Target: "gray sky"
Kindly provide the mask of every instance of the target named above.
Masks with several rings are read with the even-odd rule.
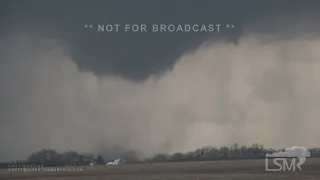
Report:
[[[282,147],[295,145],[304,146],[320,146],[314,137],[319,136],[318,123],[320,103],[319,89],[320,79],[319,49],[320,41],[318,34],[320,27],[318,23],[320,8],[320,2],[315,0],[295,1],[284,0],[258,1],[254,0],[194,1],[128,1],[66,1],[32,0],[24,2],[12,0],[0,2],[0,82],[3,88],[0,89],[0,161],[26,157],[30,152],[47,147],[62,150],[72,149],[82,151],[99,153],[111,147],[120,146],[139,151],[142,158],[156,152],[168,152],[192,150],[203,145],[223,146],[236,142],[248,144],[256,142],[263,143],[269,146]],[[84,24],[109,24],[107,23],[129,24],[235,24],[235,29],[209,33],[124,33],[96,33],[84,28]]]
[[[98,73],[115,73],[131,79],[145,79],[151,74],[158,73],[173,66],[174,62],[184,53],[193,49],[209,38],[224,38],[235,41],[240,37],[245,27],[254,22],[266,23],[266,21],[273,21],[280,18],[286,19],[291,18],[284,24],[278,24],[281,26],[298,22],[301,16],[319,11],[319,2],[315,1],[287,0],[262,2],[264,1],[246,0],[242,1],[226,0],[203,1],[197,2],[191,0],[183,1],[178,0],[169,2],[141,0],[133,1],[124,0],[110,1],[79,1],[71,0],[67,2],[60,0],[55,1],[45,0],[31,0],[26,3],[14,1],[2,1],[2,36],[15,33],[25,33],[43,37],[48,37],[61,40],[69,46],[72,59],[82,68]],[[117,23],[121,24],[130,23],[154,23],[201,24],[233,23],[237,25],[236,30],[220,33],[176,33],[158,34],[150,32],[137,34],[129,33],[89,34],[82,26],[87,23]],[[265,25],[255,26],[257,32],[272,32],[278,27]],[[122,49],[126,49],[125,54]]]

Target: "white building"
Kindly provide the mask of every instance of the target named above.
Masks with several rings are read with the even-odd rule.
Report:
[[[117,165],[126,163],[126,161],[120,158],[116,159],[112,162],[109,162],[105,164],[107,165]]]

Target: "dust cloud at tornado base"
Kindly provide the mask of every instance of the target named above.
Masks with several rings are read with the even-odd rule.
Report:
[[[2,87],[0,91],[3,121],[0,127],[0,160],[25,159],[30,153],[43,148],[51,148],[59,151],[72,150],[97,153],[112,147],[119,146],[135,150],[143,157],[162,152],[172,153],[178,151],[186,152],[205,145],[228,146],[235,142],[242,144],[261,143],[269,147],[288,147],[294,145],[310,147],[320,145],[316,138],[320,135],[319,127],[320,91],[320,39],[316,37],[301,37],[279,40],[271,36],[249,34],[242,37],[237,45],[222,41],[204,45],[192,52],[187,53],[177,60],[173,68],[159,75],[150,76],[146,81],[136,82],[111,75],[97,77],[93,73],[79,70],[69,54],[68,49],[58,41],[21,35],[12,36],[0,39],[0,57],[2,61],[0,68],[0,81]]]

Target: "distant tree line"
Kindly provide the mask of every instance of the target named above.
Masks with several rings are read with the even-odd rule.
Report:
[[[230,147],[214,147],[208,146],[196,149],[197,150],[186,153],[177,152],[172,154],[154,154],[153,158],[148,158],[144,160],[138,160],[137,154],[133,151],[127,151],[122,148],[116,147],[102,155],[84,154],[79,153],[75,151],[71,151],[60,153],[54,150],[50,149],[43,149],[39,151],[33,153],[28,157],[26,161],[22,162],[15,162],[20,164],[37,165],[42,165],[46,167],[53,166],[75,166],[88,165],[91,163],[99,165],[103,165],[107,162],[112,161],[116,158],[122,158],[129,162],[133,163],[154,162],[169,162],[192,161],[222,160],[226,160],[231,159],[235,160],[246,159],[260,159],[265,158],[266,153],[273,153],[278,151],[282,151],[285,149],[268,149],[264,147],[264,145],[256,143],[250,146],[240,145],[235,143]],[[320,157],[320,148],[314,148],[310,149],[311,157]],[[8,163],[0,163],[0,168],[8,168]]]
[[[32,153],[28,158],[26,162],[28,164],[40,164],[46,166],[68,166],[83,165],[87,165],[91,163],[92,162],[98,162],[98,161],[102,164],[101,156],[96,157],[92,154],[79,154],[79,153],[75,151],[71,151],[62,153],[59,153],[54,150],[50,149],[42,149],[42,150]]]
[[[220,160],[227,160],[256,159],[264,159],[267,153],[274,153],[280,151],[284,151],[284,149],[280,149],[264,148],[264,145],[255,143],[250,146],[240,145],[235,143],[230,147],[220,147],[218,148],[209,146],[196,149],[197,150],[186,153],[179,152],[172,154],[155,154],[153,158],[146,159],[146,162],[170,162],[193,161],[199,161]],[[307,150],[311,152],[311,157],[320,158],[320,148],[312,148]]]
[[[132,151],[126,151],[126,150],[122,148],[117,147],[108,151],[103,155],[105,156],[99,155],[95,156],[94,154],[82,154],[75,151],[71,151],[60,153],[56,152],[55,150],[49,149],[43,149],[39,151],[32,153],[25,162],[26,164],[33,165],[31,164],[39,165],[39,164],[43,165],[47,167],[52,166],[78,166],[94,164],[95,165],[103,165],[108,162],[112,161],[116,158],[120,157],[134,163],[138,162],[138,158],[136,154]]]

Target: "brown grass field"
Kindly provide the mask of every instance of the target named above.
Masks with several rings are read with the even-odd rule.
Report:
[[[47,172],[43,171],[37,172],[11,172],[6,169],[0,170],[0,179],[29,180],[33,179],[42,180],[210,180],[280,180],[320,180],[320,159],[308,159],[306,164],[302,165],[303,171],[296,170],[295,172],[265,172],[265,160],[253,160],[231,161],[213,161],[191,162],[164,163],[142,164],[132,164],[113,166],[93,166],[71,167],[66,167],[70,169],[79,168],[83,171],[74,172],[68,171],[70,172]]]

